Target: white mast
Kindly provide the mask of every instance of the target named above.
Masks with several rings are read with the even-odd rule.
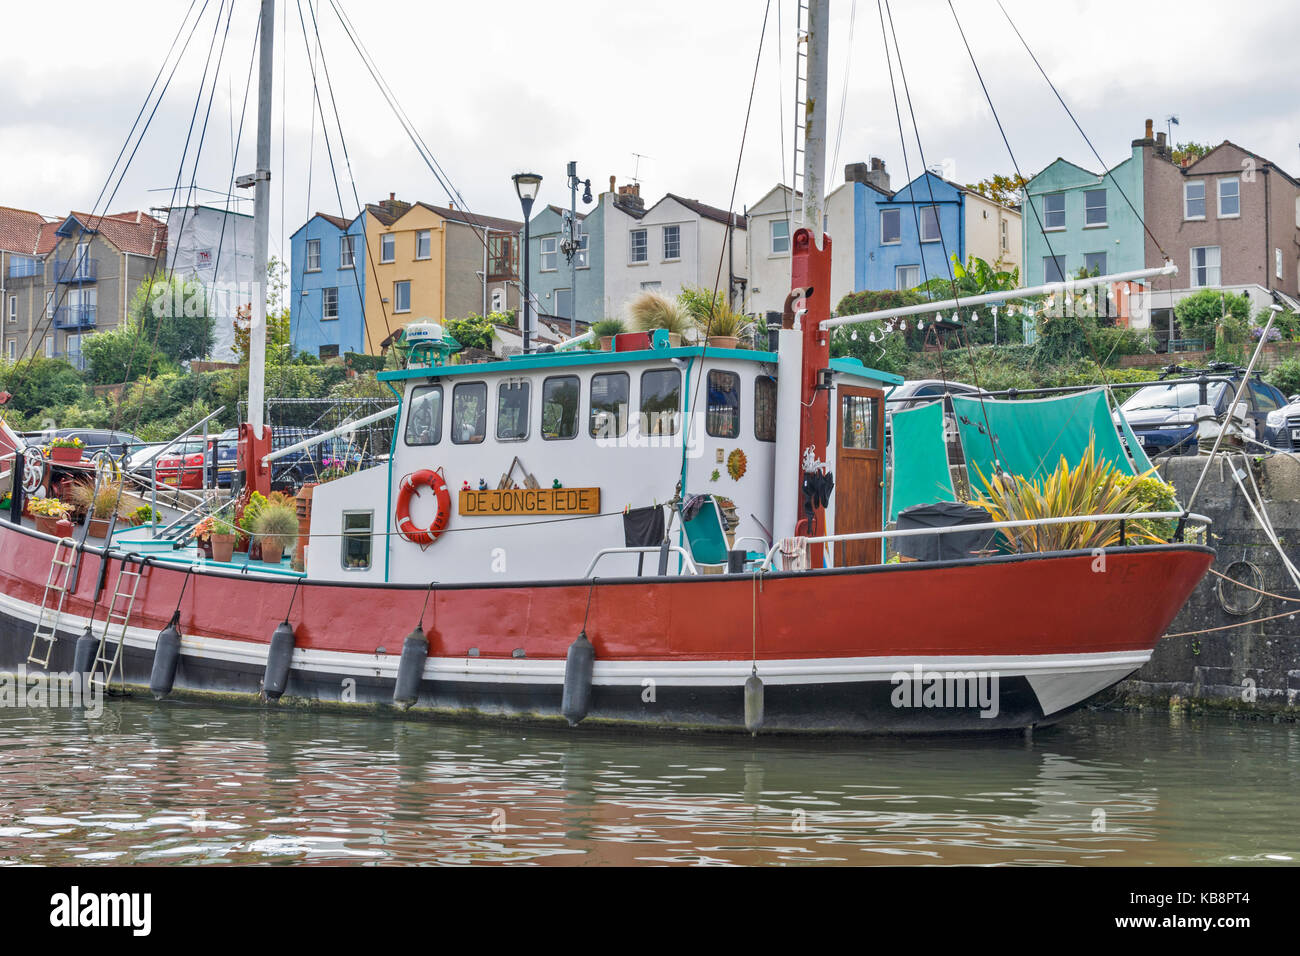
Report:
[[[823,243],[826,131],[828,114],[827,91],[828,64],[829,0],[810,0],[808,12],[808,37],[807,74],[805,109],[805,144],[803,178],[803,199],[804,223],[812,233],[816,246],[820,249]]]
[[[262,0],[260,16],[260,51],[258,93],[258,126],[256,150],[256,170],[252,178],[254,189],[254,255],[253,300],[250,320],[249,353],[249,422],[255,438],[262,438],[265,413],[266,290],[269,238],[272,86],[274,34],[274,0]],[[241,185],[246,185],[250,177],[241,177]]]

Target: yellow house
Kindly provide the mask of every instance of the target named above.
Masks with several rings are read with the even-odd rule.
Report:
[[[447,223],[445,219],[424,203],[406,204],[391,195],[388,201],[367,205],[366,230],[365,299],[368,351],[375,352],[396,331],[412,321],[425,318],[440,320],[445,319],[446,279],[445,272]]]

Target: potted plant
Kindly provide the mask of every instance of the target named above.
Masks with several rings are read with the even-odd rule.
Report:
[[[69,496],[76,507],[85,513],[88,521],[87,536],[102,539],[108,536],[111,520],[115,514],[119,517],[126,517],[132,513],[131,508],[135,501],[132,497],[122,495],[121,483],[116,481],[107,481],[100,484],[98,488],[89,482],[77,481],[70,487]]]
[[[630,301],[627,307],[632,324],[637,330],[649,332],[661,328],[669,332],[670,342],[673,347],[680,346],[683,336],[693,327],[689,313],[676,301],[660,293],[648,290],[640,293]]]
[[[52,439],[46,447],[46,455],[52,462],[75,463],[81,461],[84,444],[80,438],[56,438]]]
[[[258,555],[254,553],[260,549],[254,538],[256,521],[258,516],[267,503],[267,498],[259,492],[253,492],[244,506],[237,523],[241,532],[236,543],[236,549],[241,552],[248,552],[250,559],[256,559]]]
[[[594,336],[600,343],[601,350],[613,351],[614,336],[627,331],[626,325],[622,320],[615,318],[606,318],[592,324],[591,330]]]
[[[707,335],[707,346],[714,348],[736,348],[748,325],[745,316],[731,308],[726,302],[717,302],[713,308],[711,314],[702,315],[697,322],[701,335]]]
[[[259,512],[256,518],[255,531],[261,543],[263,561],[269,564],[279,564],[285,551],[293,548],[297,544],[299,526],[296,508],[288,504],[268,502]]]
[[[132,526],[140,526],[162,520],[160,514],[154,510],[151,506],[142,504],[129,513],[127,517]]]
[[[59,521],[69,519],[72,510],[63,502],[55,498],[33,498],[30,503],[30,510],[34,517],[37,530],[45,534],[56,535]]]
[[[212,559],[219,562],[228,563],[232,561],[237,534],[237,529],[230,521],[214,516],[209,516],[202,521],[196,529],[196,534],[201,527],[204,536],[209,543]]]

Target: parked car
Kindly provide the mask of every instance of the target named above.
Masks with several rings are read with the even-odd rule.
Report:
[[[1244,370],[1233,367],[1208,370],[1212,375],[1228,379],[1204,383],[1204,396],[1201,382],[1187,378],[1154,383],[1137,390],[1121,405],[1124,415],[1147,455],[1194,454],[1198,451],[1196,413],[1198,406],[1205,404],[1211,408],[1216,418],[1223,418],[1241,382]],[[1288,403],[1282,391],[1252,376],[1241,400],[1247,405],[1247,414],[1253,420],[1257,440],[1271,444],[1269,437],[1270,427],[1275,438],[1285,429],[1284,416],[1277,415]]]
[[[1280,450],[1289,451],[1300,451],[1300,395],[1292,395],[1287,398],[1285,405],[1268,413],[1266,417],[1264,429],[1258,436],[1260,441]]]
[[[157,474],[159,483],[186,490],[201,489],[204,484],[204,470],[207,459],[208,443],[201,438],[189,438],[178,443],[156,458]]]
[[[903,411],[936,401],[942,396],[944,404],[944,435],[950,463],[961,463],[963,459],[951,395],[955,394],[964,396],[989,395],[985,391],[975,386],[959,382],[939,380],[913,380],[905,382],[890,393],[887,402],[887,413]],[[891,431],[888,413],[886,419],[886,440],[888,444]]]
[[[57,438],[79,438],[84,444],[83,453],[88,457],[100,451],[107,451],[113,458],[120,458],[132,445],[141,441],[137,436],[125,432],[103,429],[57,429],[54,434]]]
[[[216,436],[211,443],[215,457],[217,470],[216,481],[218,487],[229,487],[237,470],[238,434],[238,428],[232,428],[225,431]]]

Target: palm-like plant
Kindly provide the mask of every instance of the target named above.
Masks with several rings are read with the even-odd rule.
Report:
[[[1055,471],[1040,481],[1030,481],[1021,476],[1005,474],[986,476],[976,467],[983,489],[976,492],[971,503],[985,509],[993,521],[1031,520],[1072,516],[1138,513],[1145,510],[1141,490],[1110,461],[1097,457],[1091,438],[1081,461],[1072,467],[1062,455]],[[1118,544],[1121,537],[1120,520],[1106,520],[1030,526],[1005,530],[1022,551],[1039,552],[1103,548]],[[1162,541],[1144,523],[1136,522],[1127,526],[1125,537],[1158,543]]]
[[[660,293],[647,290],[639,294],[628,303],[627,309],[632,325],[640,331],[649,331],[660,328],[679,335],[686,333],[692,326],[691,315],[678,302]]]

